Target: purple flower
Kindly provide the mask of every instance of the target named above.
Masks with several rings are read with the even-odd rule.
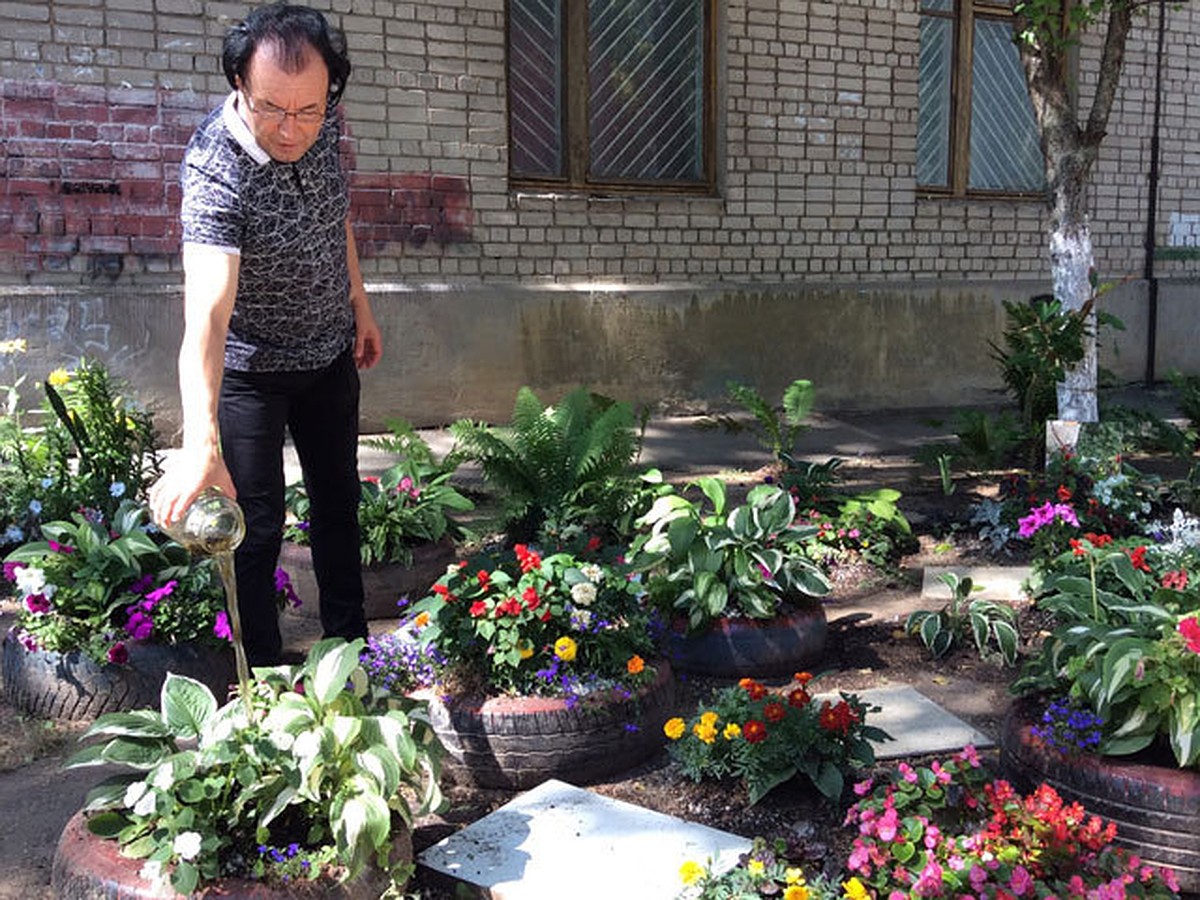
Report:
[[[229,641],[233,641],[233,636],[227,613],[223,610],[217,613],[213,629],[214,634],[218,637]]]
[[[16,573],[21,569],[25,568],[27,564],[23,562],[5,562],[3,565],[3,572],[5,579],[11,582],[16,582]]]
[[[135,582],[129,586],[128,591],[130,593],[141,595],[150,589],[154,581],[153,575],[148,574],[143,576]]]
[[[293,586],[289,575],[283,567],[279,567],[275,570],[274,577],[275,591],[284,595],[285,604],[296,608],[300,607],[302,603]]]
[[[171,596],[178,583],[174,578],[159,588],[146,594],[145,599],[153,605]]]
[[[126,631],[134,640],[145,640],[149,638],[153,630],[153,621],[139,607],[129,607],[130,616],[125,626]]]
[[[1029,538],[1043,527],[1052,523],[1057,519],[1074,527],[1080,526],[1075,512],[1069,504],[1061,503],[1053,504],[1048,501],[1040,507],[1031,508],[1029,516],[1019,519],[1019,535],[1023,538]]]

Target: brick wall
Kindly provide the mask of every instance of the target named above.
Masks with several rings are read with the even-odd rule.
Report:
[[[462,283],[609,280],[629,282],[960,281],[1033,279],[1045,275],[1045,211],[1039,202],[929,200],[915,193],[918,16],[911,0],[846,0],[836,3],[733,0],[722,4],[720,194],[719,198],[595,198],[510,193],[507,181],[503,0],[312,0],[346,30],[356,66],[344,105],[358,229],[368,277],[380,280]],[[247,5],[203,0],[0,0],[0,136],[5,179],[0,198],[0,278],[38,283],[177,279],[177,166],[182,144],[196,123],[227,89],[217,61],[222,33]],[[1105,275],[1139,274],[1142,268],[1149,123],[1155,71],[1153,22],[1141,22],[1132,40],[1116,114],[1092,186],[1096,248]],[[1162,176],[1158,240],[1167,243],[1170,215],[1200,214],[1200,81],[1192,71],[1200,61],[1200,10],[1191,4],[1170,11],[1164,84]],[[1194,262],[1160,264],[1166,274],[1195,272]],[[1094,69],[1094,36],[1084,45],[1084,72]]]

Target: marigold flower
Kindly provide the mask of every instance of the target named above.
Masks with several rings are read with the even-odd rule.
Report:
[[[693,734],[700,740],[706,744],[711,744],[715,742],[717,732],[714,726],[701,721],[696,723],[693,727]]]
[[[577,645],[575,641],[568,636],[562,636],[555,641],[554,648],[555,655],[564,662],[570,662],[575,659],[577,651]]]
[[[48,383],[54,387],[61,387],[67,384],[70,380],[70,373],[64,368],[58,368],[51,372],[47,379]]]
[[[684,885],[691,885],[700,879],[705,875],[705,868],[693,860],[688,860],[681,865],[680,870],[680,878]]]
[[[802,870],[797,867],[786,867],[784,875],[785,883],[789,885],[801,885],[805,883]]]
[[[430,620],[429,612],[423,611],[417,615],[414,620],[414,625],[419,628],[422,628],[429,624]]]
[[[793,679],[802,686],[806,686],[814,677],[810,672],[801,672],[794,674]]]
[[[787,887],[783,894],[783,900],[809,900],[809,890],[806,886],[798,884],[792,884]]]
[[[752,877],[757,878],[761,878],[765,871],[765,866],[761,859],[750,859],[747,863],[747,870]]]
[[[642,673],[645,667],[645,662],[640,656],[635,654],[628,660],[626,665],[628,673],[634,675]]]
[[[675,717],[668,720],[664,725],[664,732],[667,737],[672,740],[678,740],[685,733],[686,727],[686,722],[681,718]]]
[[[788,704],[796,708],[801,709],[808,705],[811,701],[810,695],[802,688],[796,688],[787,694]]]
[[[849,900],[868,900],[869,896],[866,888],[857,877],[852,877],[842,884],[844,895]]]
[[[758,700],[765,696],[767,692],[765,686],[746,676],[739,681],[739,686],[744,689],[751,700]]]
[[[782,720],[786,714],[786,709],[782,703],[773,701],[764,705],[763,714],[768,722],[776,723]]]
[[[767,730],[764,724],[758,720],[750,719],[745,724],[742,729],[743,736],[747,742],[753,744],[760,743],[766,740],[767,736]]]
[[[715,726],[720,716],[715,711],[705,711],[700,717],[700,722],[708,726]]]
[[[533,648],[530,642],[523,640],[518,643],[518,651],[522,660],[529,659],[533,654]]]
[[[730,721],[723,730],[722,735],[727,741],[738,739],[742,734],[740,726]]]

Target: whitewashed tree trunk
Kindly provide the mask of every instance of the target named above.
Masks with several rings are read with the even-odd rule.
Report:
[[[1094,257],[1089,228],[1086,223],[1072,228],[1057,228],[1050,234],[1050,253],[1054,295],[1060,302],[1064,310],[1076,311],[1082,308],[1094,296],[1090,277],[1094,266]],[[1057,385],[1058,419],[1093,423],[1098,420],[1097,388],[1098,362],[1096,335],[1096,314],[1093,307],[1089,315],[1089,327],[1084,340],[1084,355],[1082,360],[1068,371],[1064,380]]]

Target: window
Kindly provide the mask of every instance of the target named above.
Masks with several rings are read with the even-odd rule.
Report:
[[[1038,132],[1012,32],[1011,1],[975,2],[971,0],[921,0],[919,80],[919,119],[916,173],[919,187],[960,197],[975,193],[1027,193],[1043,190],[1044,170]]]
[[[661,190],[711,192],[713,188],[712,138],[714,0],[508,0],[508,75],[510,176],[514,185],[586,190]]]

